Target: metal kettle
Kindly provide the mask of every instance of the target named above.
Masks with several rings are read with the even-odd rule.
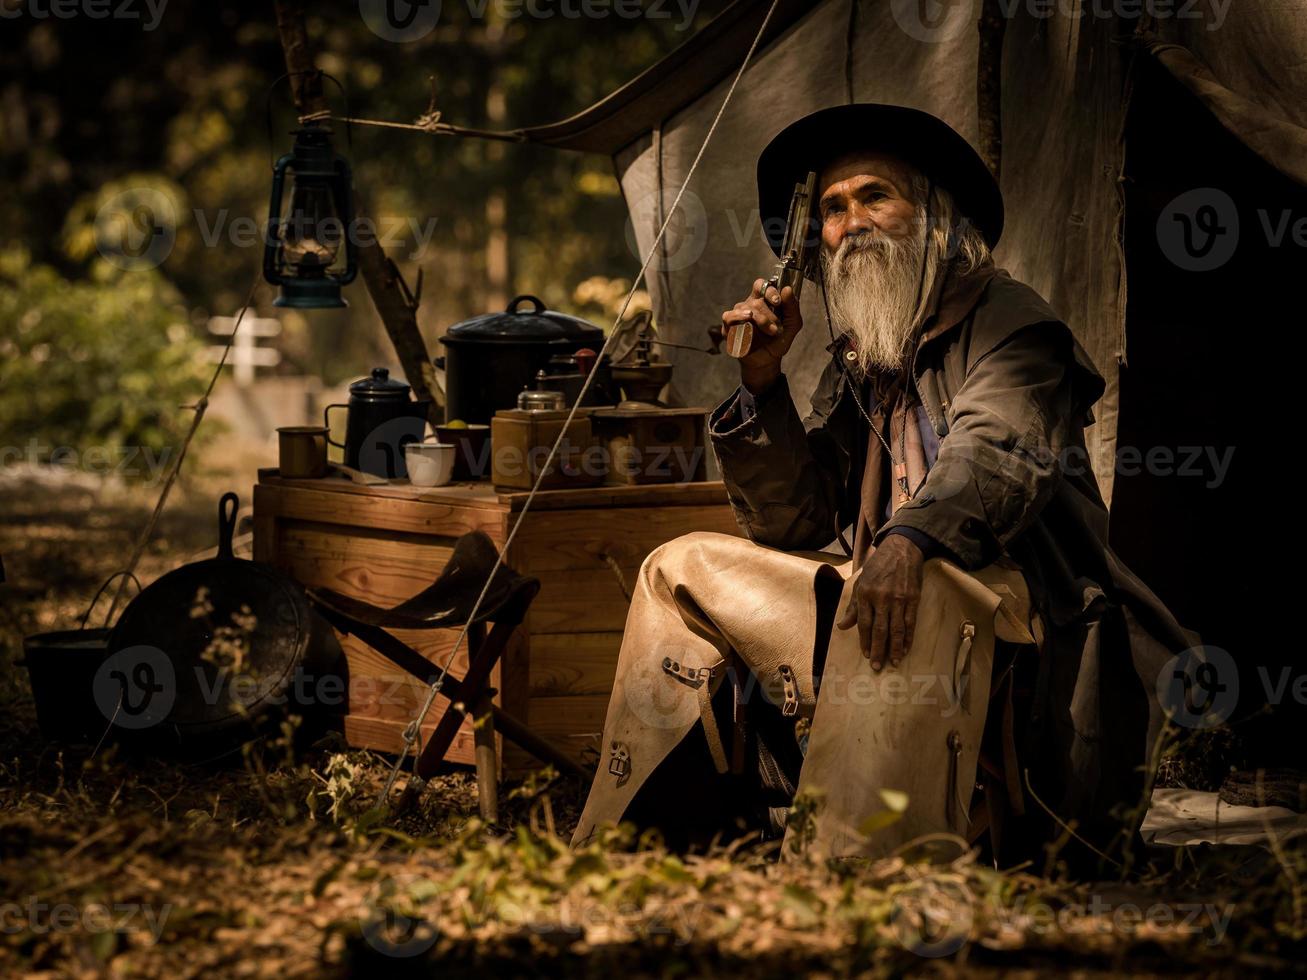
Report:
[[[324,421],[330,433],[330,410],[342,408],[347,410],[346,437],[343,445],[328,438],[332,445],[345,449],[345,466],[388,479],[407,478],[404,450],[406,445],[423,439],[431,405],[430,400],[411,400],[409,385],[390,378],[388,368],[374,368],[369,377],[356,381],[349,386],[350,395],[348,404],[334,404],[324,407]]]

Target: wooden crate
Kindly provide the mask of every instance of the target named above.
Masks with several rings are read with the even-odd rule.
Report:
[[[721,482],[704,482],[671,486],[614,486],[539,492],[506,557],[516,571],[539,578],[542,586],[525,623],[492,678],[500,705],[579,761],[598,747],[628,606],[613,564],[629,586],[650,550],[684,533],[700,530],[739,534]],[[395,605],[427,587],[438,576],[458,536],[479,528],[501,548],[520,512],[526,492],[497,492],[486,483],[422,489],[398,482],[366,488],[342,479],[286,480],[265,469],[254,491],[254,557],[283,569],[306,586],[327,587],[381,606]],[[343,638],[350,677],[346,737],[352,745],[392,752],[400,749],[402,729],[420,707],[426,688],[351,636]],[[458,631],[397,633],[435,663],[443,663]],[[503,766],[510,774],[534,767],[537,761],[511,744],[502,749]],[[471,728],[465,724],[445,758],[470,764],[473,750]],[[440,698],[423,731],[429,734],[445,701]],[[454,662],[454,675],[461,675],[467,659],[461,650]]]

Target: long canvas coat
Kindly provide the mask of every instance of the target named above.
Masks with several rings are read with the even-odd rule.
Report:
[[[1084,430],[1104,382],[1065,324],[1033,290],[990,266],[951,286],[923,328],[913,367],[915,387],[940,443],[939,456],[917,494],[886,520],[877,487],[868,486],[865,473],[877,473],[881,450],[853,399],[856,385],[840,366],[844,342],[831,344],[832,360],[812,397],[812,412],[801,420],[783,377],[756,401],[756,415],[742,423],[731,398],[710,419],[711,437],[738,520],[752,541],[786,550],[821,549],[851,524],[861,531],[855,561],[897,524],[915,528],[940,544],[966,571],[979,570],[1005,555],[1021,567],[1045,630],[1028,738],[1022,747],[1023,784],[1037,797],[1051,834],[1067,823],[1098,849],[1122,849],[1142,819],[1161,716],[1154,691],[1167,660],[1194,642],[1147,587],[1122,565],[1108,546],[1108,515],[1085,451]]]

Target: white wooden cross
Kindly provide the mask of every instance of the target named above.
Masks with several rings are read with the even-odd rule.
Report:
[[[240,386],[245,387],[253,384],[256,367],[273,367],[281,361],[280,351],[270,348],[257,347],[257,339],[278,336],[283,327],[277,318],[246,317],[241,323],[227,358],[227,364],[233,368],[234,381]],[[228,316],[213,316],[208,321],[209,333],[225,338],[229,337],[236,324],[236,318]],[[210,363],[218,363],[222,358],[225,344],[210,346],[207,351],[207,358]]]

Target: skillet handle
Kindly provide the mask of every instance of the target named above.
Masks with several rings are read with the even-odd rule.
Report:
[[[233,545],[233,540],[236,524],[236,519],[239,506],[239,498],[235,492],[227,492],[220,498],[218,511],[219,523],[218,558],[223,559],[230,559],[234,558]]]

